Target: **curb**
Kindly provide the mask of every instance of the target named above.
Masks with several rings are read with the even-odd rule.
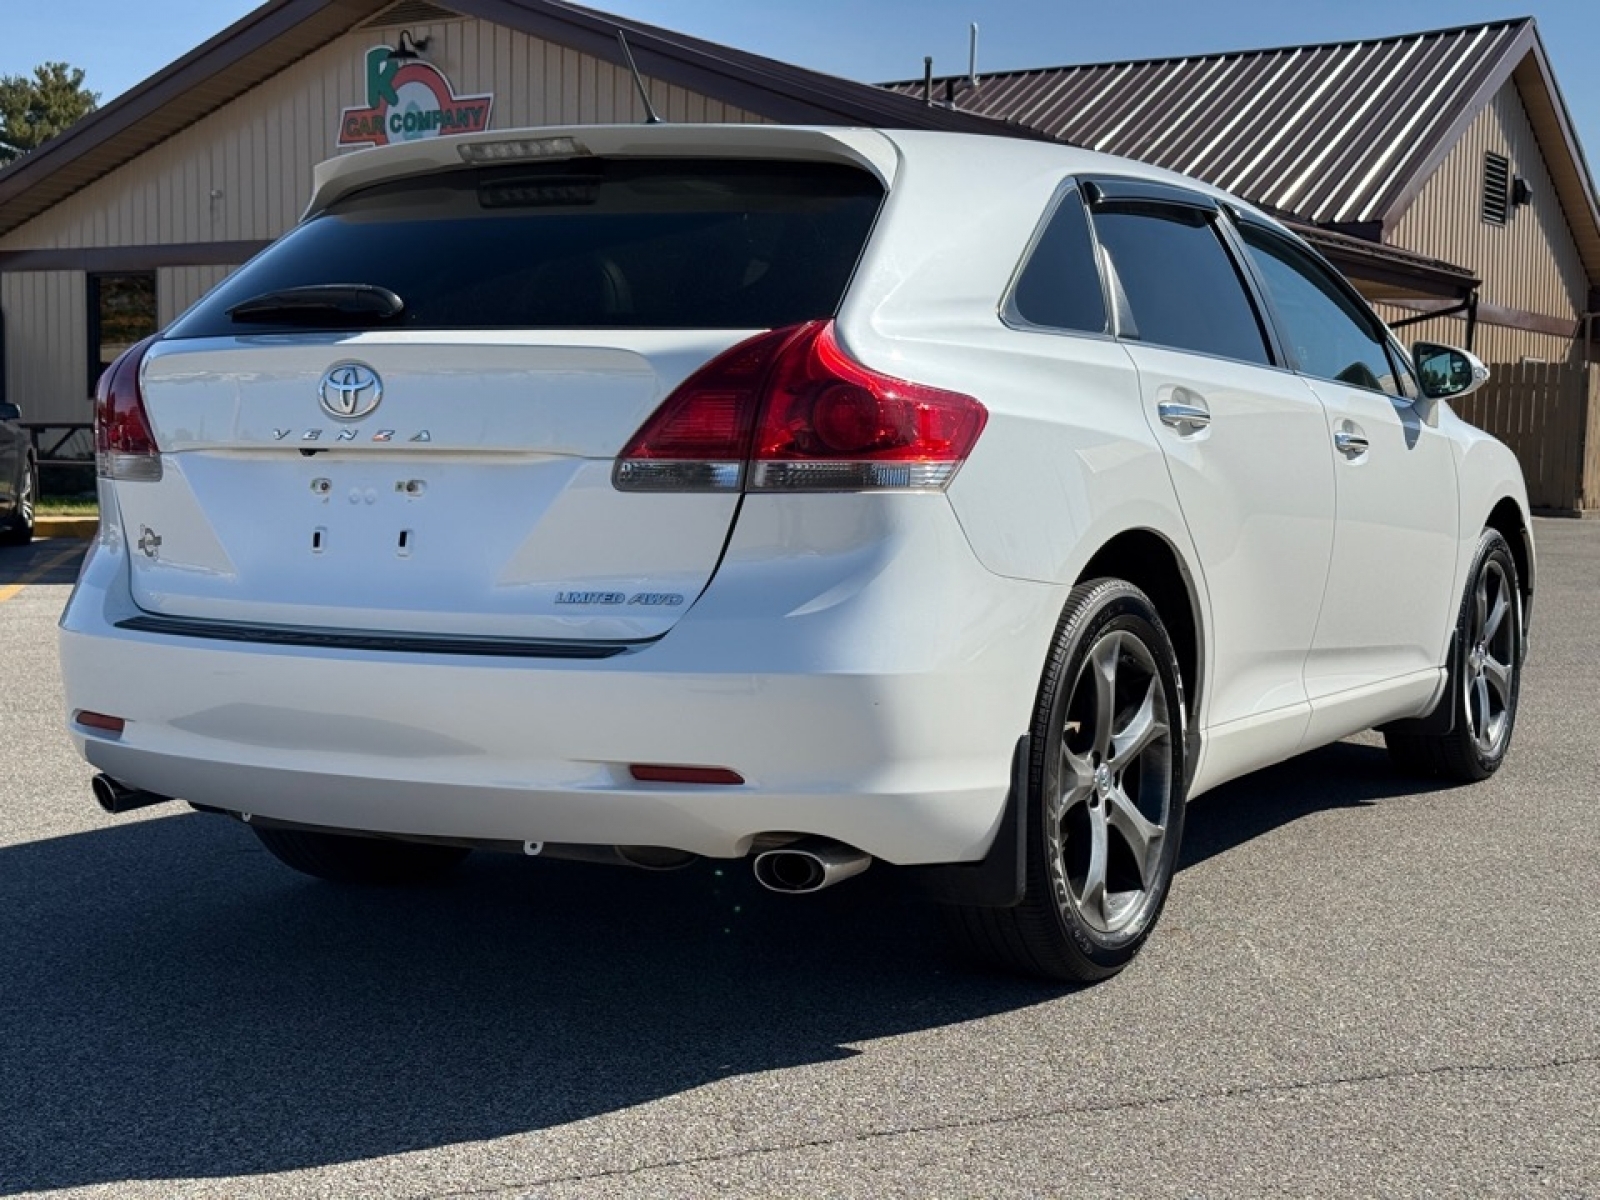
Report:
[[[96,535],[98,527],[98,518],[94,516],[47,516],[39,515],[35,517],[34,532],[36,538],[69,538],[90,539]]]

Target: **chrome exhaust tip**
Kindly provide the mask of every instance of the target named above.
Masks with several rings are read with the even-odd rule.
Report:
[[[112,815],[120,815],[143,808],[172,801],[171,797],[129,787],[102,773],[94,776],[91,782],[91,789],[96,801],[105,812]]]
[[[863,872],[873,862],[870,855],[841,843],[824,839],[808,839],[780,848],[766,851],[756,856],[753,865],[754,876],[761,885],[771,891],[792,894],[814,893]]]

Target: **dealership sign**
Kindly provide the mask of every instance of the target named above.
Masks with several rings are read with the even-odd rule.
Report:
[[[419,59],[397,59],[387,45],[378,45],[366,51],[366,106],[345,108],[340,118],[337,142],[338,146],[379,146],[446,135],[482,132],[488,128],[494,94],[457,95],[450,81],[437,67]]]

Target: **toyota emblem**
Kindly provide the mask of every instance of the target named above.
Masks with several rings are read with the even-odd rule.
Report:
[[[376,409],[382,399],[383,389],[381,380],[375,371],[365,364],[354,361],[337,363],[326,371],[319,386],[319,396],[322,409],[332,417],[342,420],[355,420],[366,416]]]

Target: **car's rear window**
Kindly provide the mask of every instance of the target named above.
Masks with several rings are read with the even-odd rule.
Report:
[[[869,174],[843,165],[757,161],[591,159],[451,171],[396,181],[352,194],[291,232],[223,283],[168,331],[171,337],[212,337],[302,328],[292,313],[238,320],[228,314],[235,305],[284,290],[344,284],[389,289],[404,303],[398,317],[356,313],[338,320],[338,328],[496,329],[501,328],[769,328],[835,314],[883,198],[882,185]]]

